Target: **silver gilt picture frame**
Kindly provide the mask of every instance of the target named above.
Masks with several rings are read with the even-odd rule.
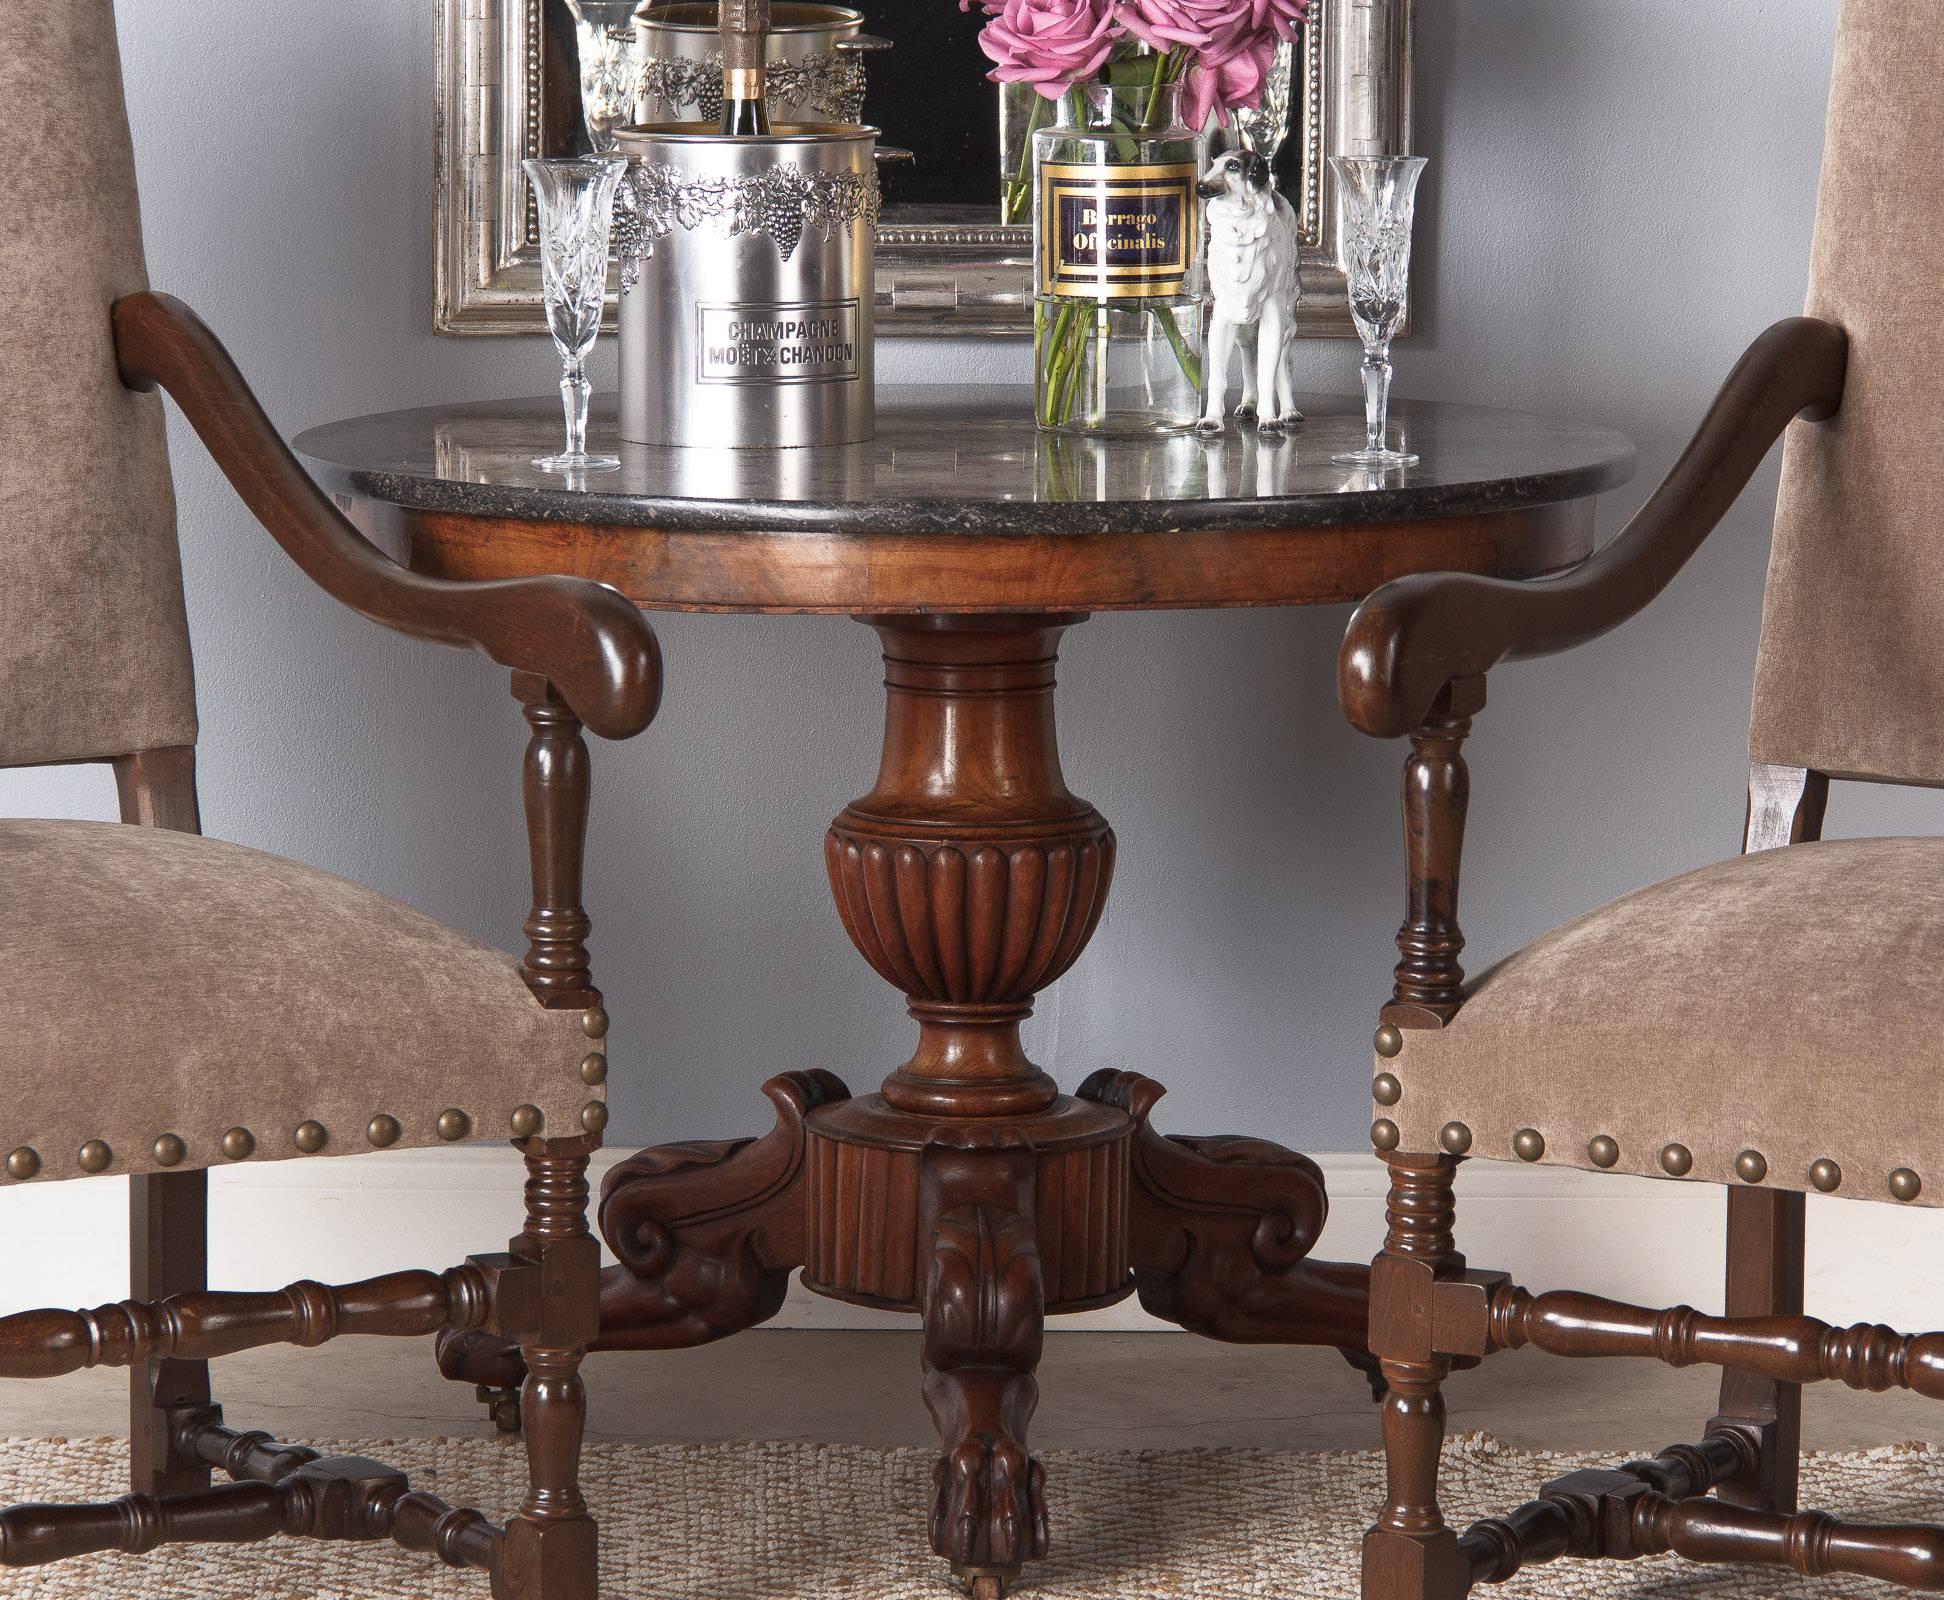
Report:
[[[579,111],[573,29],[563,0],[436,0],[434,330],[451,335],[544,334],[537,222],[521,164],[528,159],[574,153]],[[1415,0],[1312,0],[1310,22],[1290,56],[1286,107],[1269,107],[1271,119],[1288,118],[1276,170],[1301,223],[1303,296],[1298,330],[1311,337],[1352,337],[1330,157],[1411,154]],[[877,327],[892,336],[1026,334],[1031,328],[1030,229],[998,221],[999,153],[996,142],[988,168],[964,171],[965,202],[901,206],[888,192],[877,262]],[[942,28],[960,15],[952,0],[895,0],[906,18],[936,7]],[[988,63],[969,44],[962,47],[967,85],[979,82]],[[899,72],[900,51],[895,47],[870,57],[872,76]],[[604,326],[614,325],[614,286],[611,282]],[[866,94],[864,116],[873,119],[875,90]],[[905,143],[894,124],[886,140]]]

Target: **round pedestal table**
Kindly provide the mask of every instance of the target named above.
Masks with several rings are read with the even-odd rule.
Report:
[[[365,417],[308,431],[294,446],[355,522],[415,571],[468,580],[565,573],[606,582],[649,610],[833,614],[867,622],[883,640],[885,733],[878,779],[822,836],[837,913],[862,957],[899,992],[918,1028],[914,1053],[865,1095],[831,1071],[786,1072],[763,1085],[777,1120],[760,1138],[647,1149],[615,1167],[602,1190],[601,1230],[620,1263],[604,1275],[600,1348],[669,1349],[725,1337],[775,1315],[794,1271],[817,1293],[923,1318],[923,1396],[942,1438],[929,1537],[978,1595],[995,1595],[1046,1546],[1047,1486],[1026,1445],[1045,1318],[1138,1296],[1148,1312],[1219,1340],[1336,1345],[1364,1370],[1368,1266],[1310,1259],[1328,1204],[1320,1171],[1307,1157],[1260,1139],[1162,1136],[1148,1120],[1162,1087],[1133,1071],[1096,1073],[1069,1096],[1024,1055],[1018,1031],[1036,996],[1080,958],[1103,912],[1115,863],[1115,836],[1100,811],[1067,788],[1054,730],[1055,662],[1061,633],[1101,611],[1288,606],[1354,601],[1390,578],[1431,569],[1527,578],[1567,568],[1592,552],[1594,497],[1630,476],[1632,445],[1612,431],[1496,410],[1400,403],[1392,422],[1422,464],[1380,476],[1330,463],[1363,440],[1353,400],[1309,399],[1304,431],[1104,442],[1036,433],[1029,390],[910,388],[885,393],[875,443],[816,451],[667,450],[619,444],[610,408],[595,411],[593,447],[621,455],[620,471],[562,478],[531,466],[559,443],[554,399],[454,405]],[[521,1377],[517,1353],[465,1334],[441,1350],[446,1372],[500,1391]]]

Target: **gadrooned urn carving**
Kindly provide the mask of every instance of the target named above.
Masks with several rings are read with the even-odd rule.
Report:
[[[1023,1006],[1067,971],[1091,937],[1105,904],[1114,862],[1115,836],[1096,812],[1083,830],[1045,841],[978,845],[887,840],[852,831],[841,817],[826,838],[826,855],[833,891],[846,931],[877,973],[916,1001],[953,1006]]]

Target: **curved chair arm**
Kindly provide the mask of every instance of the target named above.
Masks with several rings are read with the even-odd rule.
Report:
[[[1557,653],[1589,641],[1630,619],[1662,591],[1726,514],[1777,439],[1798,415],[1825,421],[1841,406],[1847,363],[1847,335],[1833,324],[1799,317],[1774,324],[1753,343],[1727,381],[1693,440],[1657,491],[1614,541],[1579,566],[1555,578],[1520,583],[1458,574],[1421,574],[1392,582],[1373,593],[1352,617],[1339,658],[1339,699],[1352,725],[1375,737],[1399,737],[1421,726],[1449,683],[1482,675],[1501,661]]]
[[[160,386],[170,394],[245,504],[304,572],[329,594],[374,622],[414,637],[476,647],[503,666],[545,677],[584,724],[607,738],[628,738],[649,725],[660,703],[661,667],[655,635],[640,611],[617,591],[590,581],[554,576],[487,582],[457,582],[418,575],[392,561],[362,536],[311,479],[277,433],[222,344],[194,312],[172,296],[143,291],[115,302],[112,319],[122,382],[141,391]]]

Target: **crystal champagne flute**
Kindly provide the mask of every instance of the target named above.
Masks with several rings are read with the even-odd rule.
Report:
[[[563,364],[562,392],[567,442],[563,453],[536,459],[534,465],[555,473],[618,469],[619,458],[586,454],[586,429],[591,386],[585,374],[585,361],[598,335],[606,291],[612,213],[617,187],[629,164],[624,156],[615,154],[566,159],[528,159],[523,165],[536,200],[539,217],[543,294],[546,319]]]
[[[1417,465],[1419,456],[1389,447],[1390,344],[1407,316],[1415,194],[1426,158],[1408,157],[1335,157],[1330,160],[1339,184],[1351,313],[1364,347],[1362,370],[1366,416],[1366,448],[1333,456],[1334,463],[1384,470]]]
[[[644,8],[648,0],[566,0],[574,21],[579,59],[583,113],[590,142],[595,153],[609,153],[616,149],[615,128],[633,121],[642,67],[642,49],[635,22],[636,11]]]

